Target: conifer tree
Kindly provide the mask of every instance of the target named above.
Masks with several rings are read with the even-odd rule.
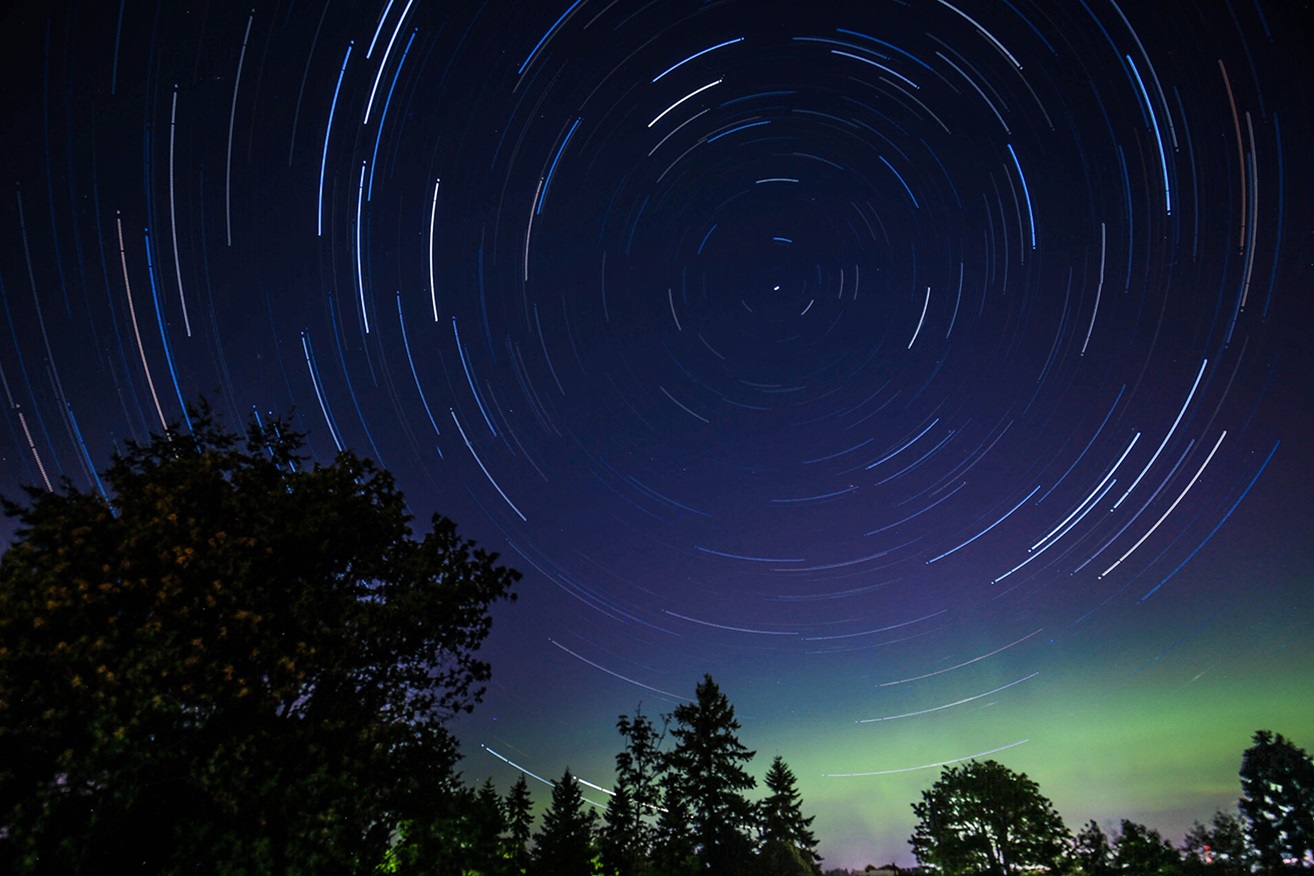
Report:
[[[508,871],[515,876],[520,876],[526,872],[530,864],[530,851],[529,846],[532,836],[532,804],[525,776],[522,772],[506,796],[503,806],[507,834],[503,839],[503,852]]]
[[[673,713],[674,724],[670,732],[677,742],[667,758],[672,794],[688,809],[688,828],[704,870],[723,876],[749,872],[754,846],[750,833],[754,824],[754,807],[742,794],[756,785],[756,781],[744,768],[755,754],[740,742],[736,734],[740,727],[731,704],[709,674],[697,687],[695,702],[678,705]]]
[[[465,816],[468,851],[466,858],[469,868],[487,876],[501,872],[503,859],[501,845],[501,836],[507,826],[499,797],[489,777],[471,799],[469,810]]]
[[[1240,808],[1248,822],[1251,842],[1257,852],[1260,871],[1264,873],[1278,872],[1284,868],[1286,859],[1302,860],[1314,847],[1314,763],[1306,752],[1279,734],[1262,729],[1254,735],[1254,744],[1244,752],[1240,774],[1242,781]]]
[[[816,852],[817,840],[810,828],[814,816],[804,817],[801,810],[801,796],[796,787],[797,778],[780,756],[775,756],[765,778],[765,784],[770,794],[759,804],[761,839],[765,851],[777,845],[799,852],[798,857],[807,863],[814,872],[820,872],[819,865],[821,858]]]
[[[676,787],[677,783],[672,773],[667,773],[663,780],[661,805],[654,832],[653,869],[660,876],[693,876],[701,870],[699,859],[695,853],[695,842],[689,831],[690,817],[687,804]]]
[[[536,845],[532,860],[531,872],[537,876],[593,876],[596,851],[594,835],[597,814],[591,809],[583,809],[584,801],[579,782],[567,768],[553,788],[550,805],[543,817],[542,828],[536,836]]]

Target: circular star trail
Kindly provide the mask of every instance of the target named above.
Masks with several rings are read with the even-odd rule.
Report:
[[[1307,729],[1311,599],[1309,207],[1306,4],[1067,2],[668,2],[450,3],[380,0],[353,4],[19,4],[4,15],[11,41],[0,156],[12,186],[0,203],[4,491],[72,483],[91,490],[113,447],[159,430],[204,394],[230,423],[290,413],[322,461],[348,446],[392,469],[419,517],[438,509],[526,574],[520,602],[497,613],[489,701],[460,726],[467,776],[559,775],[565,765],[599,785],[609,784],[618,712],[666,712],[711,671],[739,709],[745,743],[794,765],[830,865],[908,858],[909,804],[941,764],[987,754],[1032,773],[1072,823],[1131,816],[1176,833],[1234,797],[1235,764],[1253,729]]]

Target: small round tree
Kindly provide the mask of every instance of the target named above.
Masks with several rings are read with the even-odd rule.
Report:
[[[1038,785],[1024,774],[1018,774],[991,759],[945,768],[940,778],[912,808],[919,821],[909,842],[926,872],[956,876],[975,874],[1006,876],[1022,872],[1058,872],[1069,843],[1069,833],[1051,802],[1040,793]]]

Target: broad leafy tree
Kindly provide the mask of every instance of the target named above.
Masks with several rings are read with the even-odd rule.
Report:
[[[988,759],[945,768],[940,778],[912,808],[919,821],[909,842],[926,872],[951,876],[987,875],[1004,876],[1025,872],[1051,873],[1061,871],[1069,840],[1068,832],[1051,802],[1041,794],[1036,782]]]
[[[754,806],[743,794],[757,785],[755,780],[744,768],[755,754],[740,742],[736,734],[740,727],[728,698],[709,674],[696,688],[695,702],[678,705],[673,712],[674,721],[670,732],[676,743],[666,759],[675,795],[687,806],[688,827],[703,869],[721,876],[729,876],[748,871],[751,866],[754,845],[751,834],[754,823]]]
[[[1077,834],[1073,842],[1072,854],[1077,872],[1082,876],[1110,876],[1114,873],[1113,858],[1113,851],[1109,837],[1095,820],[1090,820]]]
[[[1177,876],[1181,870],[1181,857],[1169,842],[1163,839],[1158,831],[1124,818],[1121,822],[1119,834],[1113,843],[1113,867],[1115,873],[1131,876]]]
[[[788,871],[794,859],[805,861],[810,871],[819,872],[821,857],[816,853],[817,841],[810,827],[815,817],[803,815],[796,776],[780,756],[775,756],[763,782],[770,793],[759,804],[759,825],[764,856]],[[793,854],[784,854],[778,847],[782,847]]]
[[[596,813],[590,808],[586,809],[579,782],[568,768],[554,786],[549,807],[544,814],[540,831],[537,835],[530,871],[535,876],[592,876],[595,871],[596,847],[595,843]]]
[[[367,868],[381,861],[400,823],[432,821],[443,809],[457,753],[444,722],[478,703],[490,668],[474,656],[490,629],[489,605],[508,596],[518,575],[458,535],[454,523],[437,515],[418,540],[403,497],[389,474],[348,452],[327,465],[307,465],[301,437],[278,422],[234,436],[201,410],[189,432],[174,428],[144,444],[129,443],[103,474],[108,498],[64,484],[58,492],[29,491],[25,502],[6,501],[5,510],[20,522],[16,540],[0,560],[0,870],[93,872],[162,871],[329,873]]]
[[[660,748],[665,730],[664,725],[660,730],[638,707],[633,717],[621,715],[616,726],[624,741],[624,748],[616,757],[617,775],[614,794],[609,801],[600,838],[604,862],[607,872],[616,876],[634,876],[649,872],[655,833],[654,823],[660,808],[663,755]]]
[[[1244,752],[1240,773],[1242,784],[1241,810],[1248,822],[1251,842],[1256,852],[1261,871],[1268,873],[1280,872],[1286,860],[1303,860],[1314,848],[1314,763],[1306,752],[1278,734],[1263,729],[1255,734],[1252,746]]]

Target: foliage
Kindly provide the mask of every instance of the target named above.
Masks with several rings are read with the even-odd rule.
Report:
[[[1314,849],[1314,763],[1306,752],[1278,734],[1263,729],[1254,735],[1252,746],[1244,752],[1240,773],[1242,784],[1241,810],[1248,822],[1250,840],[1257,854],[1261,871],[1267,873],[1280,872],[1286,860],[1302,860]]]
[[[1113,843],[1113,872],[1135,876],[1175,876],[1180,873],[1181,859],[1175,848],[1156,831],[1134,821],[1122,819],[1119,834]]]
[[[1079,831],[1074,840],[1072,855],[1078,873],[1082,876],[1109,876],[1114,872],[1113,859],[1113,850],[1108,837],[1095,820],[1091,820]]]
[[[740,728],[729,700],[709,674],[696,688],[695,702],[678,705],[673,712],[674,723],[671,732],[676,744],[667,757],[673,795],[688,806],[688,829],[693,837],[696,851],[704,869],[727,876],[742,872],[750,865],[753,847],[750,831],[754,821],[753,806],[742,793],[756,786],[756,781],[743,767],[756,754],[741,743],[736,734]]]
[[[634,718],[621,714],[616,727],[625,742],[623,750],[616,757],[616,785],[605,814],[601,838],[602,856],[607,873],[617,876],[637,876],[651,871],[649,863],[655,836],[651,820],[659,810],[661,790],[660,782],[663,759],[660,747],[665,734],[665,726],[659,731],[650,719],[643,714],[641,708],[636,708]]]
[[[595,870],[596,849],[594,839],[596,813],[591,809],[583,810],[584,798],[578,781],[567,768],[553,788],[550,805],[544,814],[542,828],[536,836],[536,844],[530,871],[537,876],[592,876]]]
[[[437,515],[423,539],[415,540],[403,496],[387,473],[347,452],[326,466],[304,464],[302,437],[279,423],[251,427],[244,439],[221,429],[204,409],[194,414],[192,432],[171,429],[145,444],[129,443],[103,475],[110,499],[64,484],[60,492],[28,491],[27,503],[5,501],[5,510],[21,523],[16,542],[0,559],[0,838],[0,869],[93,872],[133,859],[139,872],[191,868],[202,861],[210,872],[326,873],[367,868],[381,860],[399,823],[438,816],[457,753],[443,722],[479,702],[490,668],[473,656],[490,630],[489,604],[507,597],[519,575],[457,535],[455,524]]]
[[[912,808],[919,821],[909,842],[926,872],[956,876],[979,873],[1006,876],[1021,872],[1058,872],[1068,843],[1068,832],[1051,802],[1041,794],[1037,785],[1024,774],[1017,774],[993,760],[969,762],[961,766],[946,767],[937,781]]]
[[[1245,823],[1236,812],[1215,811],[1208,826],[1196,821],[1183,840],[1184,871],[1194,874],[1210,873],[1214,876],[1236,876],[1251,872],[1254,855],[1247,840]]]
[[[801,796],[796,788],[797,778],[781,757],[776,755],[763,781],[770,793],[759,805],[759,822],[763,845],[763,856],[783,860],[776,847],[781,846],[796,853],[794,857],[807,863],[806,872],[819,872],[821,857],[816,853],[817,840],[810,827],[815,817],[804,817],[801,810]]]
[[[753,870],[754,876],[815,876],[821,872],[819,866],[802,850],[798,846],[779,840],[766,840],[757,856],[757,860]]]

